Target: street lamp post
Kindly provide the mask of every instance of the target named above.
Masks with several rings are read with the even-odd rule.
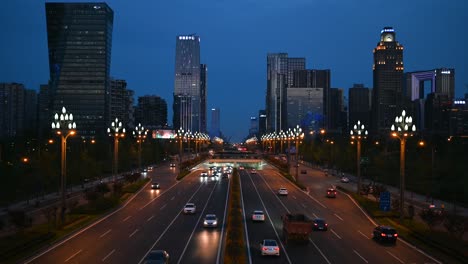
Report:
[[[146,138],[147,132],[141,124],[140,122],[137,127],[136,125],[134,132],[133,130],[133,135],[136,139],[137,137],[138,149],[138,158],[139,168],[141,168],[141,152],[142,150],[141,145],[142,141]]]
[[[296,163],[296,183],[298,180],[298,172],[299,162],[298,158],[299,146],[300,140],[303,138],[304,134],[302,133],[302,129],[301,129],[298,124],[293,130],[293,134],[295,139],[296,149],[295,155]]]
[[[58,112],[54,116],[54,121],[51,126],[61,138],[61,201],[62,205],[61,216],[62,225],[65,221],[66,199],[66,158],[67,138],[71,135],[76,135],[76,124],[73,120],[73,116],[71,113],[67,113],[65,107],[62,107],[62,112],[59,117]]]
[[[183,161],[182,160],[182,146],[184,134],[184,130],[182,128],[178,128],[180,129],[177,132],[177,137],[179,141],[179,162]]]
[[[119,137],[124,137],[126,132],[122,125],[122,121],[121,123],[117,118],[114,119],[116,120],[111,123],[111,127],[107,129],[109,136],[113,136],[114,138],[114,157],[113,176],[113,180],[115,183],[115,178],[118,172],[118,151]]]
[[[409,136],[413,136],[411,132],[416,132],[416,126],[413,124],[411,116],[406,116],[405,110],[403,110],[401,116],[397,116],[395,119],[395,123],[391,126],[392,136],[400,140],[400,221],[402,221],[404,217],[404,203],[405,181],[405,151],[406,141]]]
[[[189,130],[185,133],[185,137],[187,140],[188,146],[189,158],[191,157],[191,149],[190,142],[193,137],[193,133]]]
[[[361,186],[361,167],[360,163],[361,155],[361,139],[366,138],[368,134],[368,130],[365,130],[365,125],[361,123],[359,119],[356,124],[354,126],[352,130],[350,130],[350,135],[353,140],[356,140],[357,146],[357,156],[356,160],[357,172],[358,179],[357,188],[357,194],[360,194]]]

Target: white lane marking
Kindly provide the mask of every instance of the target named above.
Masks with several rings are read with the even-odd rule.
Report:
[[[199,226],[200,221],[202,217],[203,216],[207,206],[218,183],[219,182],[215,182],[214,186],[207,200],[199,217],[187,242],[177,262],[177,264],[179,264],[182,260],[183,257],[194,234],[196,230]]]
[[[171,222],[165,229],[155,242],[154,242],[146,253],[139,262],[140,263],[142,263],[145,258],[150,252],[154,247],[161,239],[167,231],[170,228],[177,218],[182,212],[182,209],[174,218]],[[198,188],[187,201],[186,203],[190,201],[200,189],[203,185],[200,184]]]
[[[246,216],[244,204],[243,193],[242,188],[242,184],[240,176],[240,172],[238,175],[239,179],[240,188],[241,202],[243,215],[244,221],[244,228],[246,237],[246,241],[249,264],[253,264],[252,263],[251,251],[250,246],[248,232]]]
[[[147,223],[148,222],[155,217],[154,216],[153,214],[152,216],[147,219]]]
[[[292,264],[292,263],[282,242],[274,226],[274,223],[272,222],[272,218],[271,218],[265,205],[261,196],[260,195],[256,186],[249,174],[249,177],[255,190],[256,190],[257,194],[259,197],[266,214],[275,233],[282,248],[289,263]],[[286,207],[287,212],[290,213],[288,209]],[[278,195],[275,195],[277,199],[280,199],[276,196]],[[263,177],[261,177],[264,181]],[[270,189],[272,192],[271,188]],[[281,200],[280,201],[281,203]],[[283,205],[284,207],[284,204]]]
[[[115,252],[115,249],[113,249],[110,253],[103,258],[102,261],[103,262],[111,255]]]
[[[136,233],[140,230],[138,229],[136,229],[133,233],[129,235],[129,239],[130,238]]]
[[[64,261],[65,262],[67,262],[71,259],[77,255],[81,252],[82,252],[81,248],[79,251],[74,254]]]
[[[231,180],[228,180],[228,188],[226,194],[226,198],[223,221],[221,233],[219,241],[220,241],[218,246],[217,259],[216,264],[218,264],[220,263],[221,251],[221,246],[223,241],[224,229],[225,223],[227,216],[227,209],[229,198],[229,193]]]
[[[296,196],[293,195],[292,197],[293,199],[297,199]]]
[[[400,238],[397,239],[402,242],[408,246],[409,247],[427,257],[439,264],[441,264],[443,263],[437,260],[420,249],[416,247],[415,246],[410,244],[404,240]]]
[[[404,262],[393,254],[391,252],[387,251],[386,252],[399,261],[399,262],[404,264]]]
[[[139,194],[149,185],[150,181],[144,185],[144,186],[125,203],[122,206],[111,213],[107,215],[85,228],[84,228],[68,238],[59,243],[56,244],[48,249],[33,257],[26,261],[25,260],[25,264],[27,264],[31,262],[49,252],[60,246],[65,243],[84,232],[98,224],[113,215],[118,212],[124,208]]]
[[[333,214],[342,221],[344,221],[340,216],[335,213]]]
[[[276,192],[274,192],[270,185],[267,183],[263,176],[259,177],[262,178],[262,179],[276,198],[282,205],[285,210],[290,214],[291,212],[289,210],[284,204],[278,196]],[[254,187],[255,185],[252,179],[250,180],[252,180],[252,184],[254,184]],[[257,195],[261,196],[260,195],[260,194]],[[268,217],[270,218],[269,215]],[[258,193],[258,189],[257,192]],[[278,238],[279,240],[279,237]]]
[[[111,233],[111,229],[109,229],[109,230],[102,234],[100,237],[101,238],[108,234],[110,231]]]
[[[159,195],[151,200],[143,206],[140,208],[138,209],[141,210],[143,209],[157,199],[161,197],[162,195],[166,193],[175,186],[181,182],[183,181],[178,181]],[[185,176],[184,179],[186,178]]]
[[[129,216],[127,217],[122,221],[124,222],[128,220],[128,219],[132,217],[133,216]]]
[[[339,190],[339,191],[348,196],[348,197],[355,205],[355,206],[359,208],[360,210],[369,221],[375,226],[377,226],[377,223],[370,217],[368,215],[357,203],[350,195],[346,193]]]
[[[318,217],[314,212],[313,215],[315,218],[319,218]]]
[[[160,209],[161,210],[163,210],[167,205],[168,204],[164,204]]]
[[[370,238],[359,230],[358,231],[360,234],[368,239],[370,239]]]
[[[332,264],[331,263],[328,259],[324,254],[313,241],[310,237],[309,240],[319,252],[328,264]]]
[[[355,254],[357,254],[361,259],[367,263],[369,262],[363,257],[355,250],[353,250]]]
[[[301,204],[303,208],[307,208],[305,204],[301,203]]]
[[[290,183],[294,186],[293,187],[307,195],[309,197],[324,208],[328,208],[327,207],[315,198],[310,195],[310,194],[305,191],[304,191],[297,186],[289,180],[285,179],[284,176],[280,175],[275,169],[275,174],[280,176],[281,178]]]
[[[343,239],[332,229],[330,229],[333,234],[334,232],[334,235],[340,239]]]
[[[174,200],[175,196],[174,196],[169,200]]]

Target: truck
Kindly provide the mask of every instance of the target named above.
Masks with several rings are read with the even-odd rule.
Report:
[[[283,237],[286,244],[290,241],[294,241],[308,243],[309,241],[309,236],[313,230],[313,220],[307,217],[306,215],[298,213],[293,214],[286,214],[281,217],[283,222]]]

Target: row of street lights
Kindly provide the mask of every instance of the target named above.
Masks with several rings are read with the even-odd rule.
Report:
[[[198,155],[199,150],[200,152],[202,143],[210,142],[210,138],[207,134],[199,132],[186,131],[182,128],[179,128],[176,133],[176,138],[179,143],[179,160],[181,163],[182,159],[182,144],[185,140],[188,144],[188,148],[189,154],[191,151],[191,146],[190,142],[191,140],[195,141],[195,151]]]

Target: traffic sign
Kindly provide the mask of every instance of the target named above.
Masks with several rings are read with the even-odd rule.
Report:
[[[380,195],[380,203],[379,208],[383,211],[389,211],[391,208],[391,196],[390,192],[386,191],[388,192],[381,192]]]

